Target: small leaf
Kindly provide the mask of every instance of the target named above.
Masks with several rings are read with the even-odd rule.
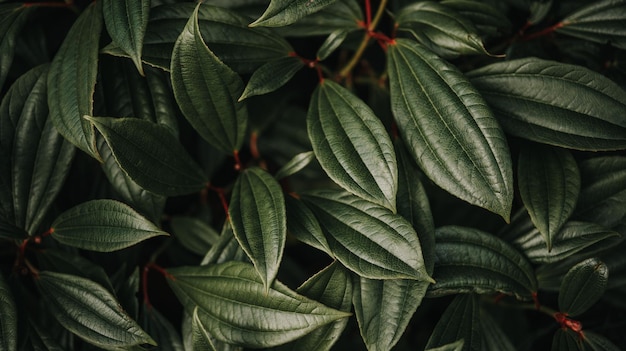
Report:
[[[604,293],[608,281],[609,273],[608,267],[602,262],[595,258],[590,258],[579,263],[571,268],[565,276],[561,285],[558,302],[560,311],[570,316],[576,316],[582,314],[600,299]]]
[[[362,198],[386,207],[395,212],[397,185],[397,166],[394,148],[389,136],[383,124],[363,101],[341,86],[329,80],[325,80],[318,85],[312,96],[307,117],[307,128],[314,152],[320,164],[331,179],[348,191]]]
[[[497,237],[477,229],[454,226],[437,227],[435,234],[436,242],[435,248],[436,256],[434,278],[437,283],[429,287],[429,296],[441,296],[453,293],[474,292],[481,294],[498,292],[513,295],[521,299],[530,299],[532,295],[537,289],[537,284],[533,268],[524,256],[507,243]]]
[[[425,349],[427,350],[424,351],[462,351],[464,346],[464,339],[460,339],[455,342],[443,345],[438,347]]]
[[[296,155],[288,162],[284,165],[276,172],[275,177],[278,181],[294,174],[298,172],[304,168],[315,159],[314,151],[307,151]]]
[[[299,200],[295,199],[290,196],[285,197],[287,216],[287,225],[289,233],[299,240],[309,245],[332,255],[332,251],[325,237],[321,227],[317,219],[311,210]]]
[[[121,308],[113,295],[101,286],[87,279],[65,274],[43,271],[35,281],[39,291],[47,303],[46,305],[53,313],[58,322],[68,330],[90,343],[105,349],[113,350],[147,343],[153,345],[157,345]]]
[[[565,34],[586,40],[603,44],[608,42],[614,46],[622,49],[626,49],[626,30],[622,24],[626,19],[626,3],[621,0],[604,0],[591,3],[582,7],[562,20],[561,25],[556,31]]]
[[[459,294],[448,306],[435,326],[426,346],[426,350],[463,340],[463,346],[462,350],[469,351],[477,351],[481,350],[482,337],[480,327],[480,310],[477,295],[471,294]]]
[[[389,279],[402,278],[426,281],[432,281],[425,269],[418,237],[411,225],[402,217],[381,206],[361,199],[348,193],[328,190],[303,195],[302,200],[314,212],[325,235],[333,256],[337,258],[343,265],[361,276],[372,279]]]
[[[50,117],[56,128],[66,139],[79,148],[96,159],[100,160],[96,145],[95,131],[92,124],[82,118],[86,115],[93,116],[93,98],[97,75],[99,44],[102,26],[102,10],[101,1],[91,4],[78,18],[65,38],[50,66],[50,72],[48,76],[48,103],[50,111]]]
[[[294,23],[299,19],[313,13],[319,11],[325,7],[330,5],[337,0],[317,0],[312,2],[309,0],[271,0],[270,3],[264,13],[254,22],[249,25],[253,27],[255,26],[278,27],[285,26]]]
[[[390,45],[387,53],[392,107],[403,140],[414,159],[428,177],[445,190],[467,202],[487,209],[509,220],[513,196],[512,165],[505,137],[493,115],[480,95],[458,69],[417,43],[407,40],[398,39],[396,45]]]
[[[577,202],[580,189],[580,176],[576,162],[569,151],[540,145],[526,145],[521,151],[518,162],[518,180],[521,198],[533,222],[544,238],[548,251],[551,251],[553,240],[573,212]]]
[[[293,37],[303,37],[328,35],[338,30],[352,30],[363,29],[358,24],[363,21],[363,14],[360,4],[355,0],[343,0],[336,1],[317,12],[306,16],[291,25],[277,28],[282,35]]]
[[[181,216],[177,216],[172,218],[170,222],[174,236],[179,240],[182,246],[194,253],[200,255],[205,255],[214,244],[219,241],[219,234],[210,226],[203,221],[197,218]]]
[[[551,351],[584,351],[584,348],[579,338],[579,335],[570,329],[559,328],[555,333],[553,337]]]
[[[304,65],[303,61],[299,57],[287,56],[270,61],[259,68],[253,73],[238,101],[242,101],[249,97],[266,94],[274,91],[286,84]]]
[[[66,211],[56,218],[52,225],[52,237],[63,244],[83,249],[101,252],[109,252],[119,250],[136,244],[151,237],[168,234],[162,231],[151,222],[140,215],[127,205],[113,200],[93,200],[81,204]]]
[[[265,171],[259,168],[249,168],[240,174],[233,188],[228,212],[235,236],[254,265],[266,287],[268,290],[276,277],[282,257],[285,244],[287,231],[285,202],[281,187],[275,179]]]
[[[626,149],[626,121],[623,117],[623,112],[626,107],[626,92],[606,77],[581,66],[566,64],[534,58],[526,58],[492,64],[468,73],[471,82],[477,88],[493,110],[505,132],[515,136],[546,144],[579,150],[593,151]],[[575,98],[583,94],[585,99]]]
[[[214,346],[210,336],[203,325],[202,322],[198,316],[198,307],[196,306],[193,311],[192,322],[192,334],[193,346],[192,351],[217,351]]]
[[[143,307],[143,314],[142,326],[147,333],[154,336],[156,344],[163,350],[174,351],[184,351],[181,337],[176,329],[168,319],[152,306],[148,306],[144,304]]]
[[[143,0],[139,1],[133,0],[103,0],[103,11],[104,21],[108,32],[112,39],[117,45],[121,49],[130,56],[141,75],[144,75],[141,60],[141,56],[144,37],[148,22],[150,6],[150,0]]]
[[[121,118],[91,117],[85,116],[85,118],[93,123],[105,139],[119,165],[131,179],[143,188],[154,193],[170,196],[179,195],[195,192],[203,189],[208,181],[200,167],[190,156],[183,147],[167,128],[150,122],[133,118]]]
[[[0,5],[0,89],[1,91],[13,60],[16,42],[17,37],[27,20],[29,15],[33,12],[34,8],[25,6],[22,4],[14,3],[16,4],[4,4]]]
[[[4,278],[2,273],[0,273],[0,314],[2,317],[0,320],[0,350],[5,351],[16,351],[18,342],[18,322],[16,306],[12,294],[8,285]]]
[[[246,129],[248,114],[246,105],[237,101],[243,90],[243,83],[240,77],[220,60],[206,45],[203,40],[198,23],[198,12],[199,4],[177,40],[172,53],[171,70],[172,87],[179,106],[185,117],[198,133],[210,144],[225,153],[230,154],[241,148]]]
[[[591,331],[585,330],[584,334],[584,338],[583,340],[585,345],[585,349],[589,349],[592,351],[620,351],[620,348],[614,344],[609,340],[605,337],[599,334],[597,334]]]
[[[338,29],[329,34],[329,35],[323,43],[319,48],[316,55],[318,61],[324,60],[342,44],[353,29],[345,30],[347,29]]]
[[[247,347],[256,348],[277,346],[303,336],[321,326],[349,316],[351,314],[332,309],[318,302],[311,300],[292,291],[277,281],[268,290],[253,266],[246,263],[232,261],[223,264],[194,267],[182,267],[170,269],[168,283],[187,311],[191,313],[198,306],[198,317],[210,335],[222,341]]]

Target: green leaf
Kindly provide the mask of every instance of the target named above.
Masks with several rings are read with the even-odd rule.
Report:
[[[349,313],[352,305],[352,295],[353,289],[352,278],[349,271],[336,261],[309,279],[296,290],[297,293],[336,309]],[[305,336],[287,344],[277,347],[274,351],[295,351],[306,350],[329,351],[342,334],[348,322],[348,318],[344,318],[323,326],[313,331]]]
[[[193,311],[192,322],[192,329],[193,351],[217,351],[211,339],[211,337],[203,325],[198,315],[198,307],[196,306]]]
[[[425,269],[418,237],[414,229],[405,219],[386,208],[362,199],[348,193],[334,190],[327,190],[303,195],[302,199],[314,213],[318,219],[327,240],[333,256],[348,268],[363,277],[373,279],[387,279],[402,278],[426,281],[432,281]]]
[[[304,204],[300,201],[290,196],[285,197],[287,216],[287,225],[289,233],[299,240],[311,246],[330,254],[332,254],[332,251],[317,219],[311,210]]]
[[[0,320],[0,350],[5,351],[16,351],[18,342],[18,322],[16,306],[12,294],[8,285],[4,278],[2,273],[0,273],[0,314],[2,317]]]
[[[343,87],[329,80],[325,80],[318,85],[312,96],[307,117],[307,128],[314,152],[320,164],[332,180],[348,191],[364,199],[386,207],[395,212],[397,185],[397,166],[394,148],[389,136],[383,124],[363,101]]]
[[[200,166],[196,163],[167,128],[150,122],[133,118],[121,118],[91,117],[85,116],[85,118],[94,124],[105,139],[119,165],[130,178],[144,189],[159,194],[170,196],[192,193],[203,189],[208,181]]]
[[[494,36],[500,34],[506,34],[512,26],[512,24],[507,16],[500,9],[495,6],[497,4],[471,0],[444,0],[439,2],[446,7],[453,9],[457,13],[471,22],[476,28],[481,35]]]
[[[25,229],[31,236],[36,233],[61,189],[69,171],[75,148],[56,131],[48,116],[47,89],[48,65],[43,65],[30,70],[16,81],[7,92],[0,105],[0,147],[7,156],[0,159],[0,178],[0,182],[7,187],[0,192],[6,219],[18,227]]]
[[[200,255],[205,255],[215,243],[219,241],[219,234],[210,226],[203,221],[197,218],[182,216],[176,216],[171,219],[170,224],[174,235],[180,242],[182,246],[194,253]]]
[[[198,22],[199,4],[175,44],[172,55],[171,68],[171,75],[173,91],[179,106],[186,118],[198,133],[210,144],[225,153],[230,154],[240,149],[242,145],[246,130],[248,115],[246,105],[237,101],[243,90],[243,83],[238,75],[227,66],[206,46],[201,35]]]
[[[97,74],[99,47],[99,40],[102,28],[102,1],[91,4],[78,18],[65,38],[50,66],[50,72],[48,76],[48,103],[50,111],[50,116],[55,127],[67,140],[85,152],[98,160],[101,160],[96,147],[95,131],[92,124],[82,118],[86,115],[93,116],[93,98]]]
[[[428,292],[430,296],[441,296],[454,293],[473,292],[481,294],[498,292],[513,295],[521,299],[530,299],[533,293],[537,291],[537,284],[533,268],[524,256],[507,243],[497,237],[477,229],[454,226],[445,226],[437,228],[435,233],[436,243],[435,249],[436,255],[434,278],[437,284],[431,285]]]
[[[573,331],[569,329],[559,328],[555,333],[553,337],[552,346],[551,351],[584,351],[584,349],[579,338],[579,335]]]
[[[547,249],[544,239],[536,228],[523,235],[516,238],[513,242],[525,255],[532,263],[550,263],[559,261],[600,241],[609,238],[614,237],[619,235],[616,231],[609,230],[602,226],[592,223],[572,221],[566,223],[553,239],[553,245],[551,250]]]
[[[249,262],[248,257],[235,237],[229,221],[225,221],[219,240],[214,244],[204,257],[200,265],[224,263],[230,261],[238,261]]]
[[[396,20],[398,30],[408,32],[414,36],[420,43],[442,56],[452,58],[466,54],[488,54],[484,46],[476,28],[471,21],[458,13],[453,8],[434,1],[421,1],[404,7],[397,15]]]
[[[567,64],[535,58],[513,60],[492,64],[468,73],[472,83],[480,92],[493,110],[505,132],[515,136],[546,144],[579,150],[596,151],[622,149],[626,148],[626,121],[623,117],[623,112],[626,107],[626,92],[606,77],[581,66]],[[585,95],[585,100],[575,97]]]
[[[177,330],[167,318],[152,306],[148,306],[144,304],[143,313],[142,326],[148,334],[154,336],[155,341],[159,348],[164,350],[179,351],[184,351],[181,337]]]
[[[576,316],[582,314],[598,301],[603,295],[607,285],[609,274],[608,267],[602,262],[595,258],[590,258],[579,263],[571,268],[565,276],[561,284],[558,301],[560,311],[570,316]]]
[[[197,305],[199,319],[210,334],[220,341],[255,348],[276,346],[306,335],[318,327],[349,316],[351,314],[333,309],[293,292],[277,281],[268,290],[253,266],[246,263],[232,261],[221,264],[196,267],[182,267],[170,269],[168,283],[187,311],[191,313]]]
[[[274,91],[286,84],[304,65],[304,63],[301,58],[293,56],[287,56],[270,61],[259,68],[253,73],[238,101],[242,101],[249,97],[266,94]]]
[[[460,339],[452,343],[449,343],[438,347],[425,349],[427,350],[424,351],[462,351],[464,346],[464,339]]]
[[[22,240],[28,237],[28,233],[24,230],[16,226],[4,218],[5,217],[0,216],[0,239],[11,240]]]
[[[243,249],[253,263],[267,289],[269,289],[277,274],[282,258],[286,240],[287,231],[285,201],[280,184],[268,173],[260,168],[248,168],[240,174],[233,188],[228,212],[234,234]]]
[[[389,350],[399,341],[417,308],[421,303],[430,282],[403,279],[383,280],[376,280],[360,277],[355,278],[354,299],[355,311],[361,335],[369,351],[382,350]]]
[[[121,308],[113,295],[101,286],[87,279],[76,276],[52,272],[42,271],[35,281],[39,291],[47,303],[46,305],[53,313],[58,322],[70,331],[91,344],[109,350],[116,350],[120,348],[147,343],[153,345],[157,344]]]
[[[345,41],[347,37],[354,29],[338,29],[329,34],[329,35],[323,43],[319,48],[316,54],[317,60],[321,61],[326,59],[333,52]]]
[[[403,140],[414,159],[427,176],[445,190],[467,202],[487,209],[501,216],[508,221],[511,209],[513,195],[512,164],[505,137],[490,110],[480,95],[458,69],[440,58],[421,45],[408,40],[398,39],[395,45],[390,45],[387,53],[392,109]]]
[[[133,0],[103,0],[103,11],[104,21],[108,32],[112,39],[120,49],[130,56],[141,75],[144,75],[141,58],[144,37],[148,22],[150,6],[150,0],[135,1]]]
[[[531,144],[522,148],[518,162],[518,181],[521,198],[534,224],[542,235],[550,252],[552,248],[553,238],[557,235],[561,228],[570,217],[573,212],[577,202],[580,189],[580,176],[576,162],[574,158],[569,151],[552,147]]]
[[[120,202],[112,200],[93,200],[80,204],[60,214],[52,224],[52,238],[66,245],[99,252],[110,252],[129,247],[149,238],[161,235],[168,235],[128,206]]]
[[[584,337],[583,341],[585,345],[585,349],[589,349],[592,351],[618,351],[621,349],[605,337],[599,334],[597,334],[591,331],[585,330]]]
[[[253,27],[255,26],[278,27],[285,26],[295,22],[301,18],[313,13],[317,12],[335,2],[337,0],[319,0],[312,2],[309,0],[271,0],[270,3],[264,13],[257,20],[249,25]]]
[[[598,1],[582,7],[562,20],[556,32],[565,34],[586,40],[603,44],[608,43],[614,46],[622,49],[626,49],[626,28],[622,25],[626,19],[626,3],[621,0],[605,0]]]
[[[276,172],[275,177],[278,181],[294,174],[298,172],[304,168],[314,160],[315,158],[313,151],[307,151],[296,155],[288,162],[284,165]]]
[[[509,351],[513,351],[517,350],[506,335],[501,328],[499,323],[488,313],[482,308],[480,311],[480,326],[483,336],[482,344],[485,350]]]
[[[426,346],[426,350],[431,349],[462,340],[463,344],[462,350],[467,351],[477,351],[481,350],[482,337],[480,327],[480,310],[477,295],[471,294],[459,294],[448,306],[435,326]]]
[[[33,12],[34,8],[25,6],[26,5],[17,3],[13,4],[6,4],[0,5],[0,89],[1,91],[13,60],[16,42],[17,37],[27,20],[29,15]]]
[[[361,8],[360,3],[355,0],[343,0],[339,1],[335,1],[319,11],[302,18],[290,25],[278,28],[283,36],[300,37],[328,35],[338,30],[354,30],[361,29],[359,23],[363,21],[363,14]]]

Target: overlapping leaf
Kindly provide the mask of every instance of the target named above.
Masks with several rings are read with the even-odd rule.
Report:
[[[143,75],[143,71],[141,57],[144,37],[148,22],[150,6],[150,0],[135,1],[133,0],[103,0],[103,16],[106,27],[109,34],[118,47],[131,57],[139,72]]]
[[[626,3],[622,0],[604,0],[591,3],[581,8],[568,16],[560,22],[561,26],[557,28],[557,32],[569,35],[587,40],[604,44],[608,42],[617,47],[622,49],[626,49],[626,28],[622,25],[626,19]]]
[[[513,196],[512,183],[512,167],[506,140],[495,118],[480,95],[458,69],[440,58],[421,45],[411,41],[398,39],[395,45],[390,45],[387,52],[392,109],[402,137],[409,151],[426,175],[438,185],[452,194],[472,204],[486,208],[508,220]]]
[[[608,267],[602,262],[595,258],[590,258],[579,263],[571,268],[565,276],[561,284],[558,302],[560,311],[570,316],[576,316],[582,314],[600,299],[604,293],[608,281],[609,273]]]
[[[304,65],[303,61],[300,58],[292,56],[287,56],[270,61],[265,64],[255,71],[248,82],[241,96],[238,100],[242,101],[247,98],[253,96],[266,94],[274,91],[288,82]]]
[[[165,350],[178,351],[184,351],[181,337],[176,328],[172,324],[169,319],[152,306],[148,306],[144,305],[142,316],[142,326],[148,334],[154,337],[155,341],[159,347]]]
[[[480,310],[477,296],[473,294],[460,294],[448,306],[435,326],[426,346],[426,350],[452,343],[462,339],[463,341],[463,351],[476,351],[481,350],[482,337],[480,327]]]
[[[459,339],[457,341],[443,345],[438,347],[430,348],[426,349],[426,351],[462,351],[464,346],[464,339]]]
[[[331,81],[326,80],[319,84],[312,96],[307,117],[307,128],[314,152],[322,167],[332,180],[348,191],[371,202],[384,206],[395,212],[397,185],[397,166],[394,148],[389,136],[383,124],[365,103],[346,89]]]
[[[18,343],[18,322],[16,306],[10,289],[2,274],[0,272],[0,314],[2,317],[0,320],[0,350],[5,351],[16,351]]]
[[[591,351],[618,351],[621,349],[608,339],[605,337],[592,331],[585,330],[584,335],[584,342],[586,347],[591,349]]]
[[[16,3],[14,4],[4,4],[0,5],[0,89],[2,89],[13,60],[17,36],[20,32],[34,8],[25,6],[21,4]]]
[[[294,23],[299,19],[308,15],[316,12],[332,4],[335,0],[319,0],[312,2],[309,0],[271,0],[270,3],[265,11],[251,26],[259,26],[276,27],[285,26]]]
[[[175,44],[172,55],[171,66],[171,75],[173,90],[179,106],[186,118],[198,133],[210,144],[225,153],[231,154],[241,148],[246,130],[248,114],[245,104],[237,101],[244,88],[240,77],[220,60],[206,45],[203,40],[198,23],[198,14],[199,4]]]
[[[287,26],[278,28],[281,34],[285,36],[301,37],[310,36],[328,35],[337,30],[355,30],[360,28],[359,23],[363,21],[363,16],[361,7],[358,1],[354,0],[343,0],[339,1],[335,1],[331,4],[314,13],[304,17],[292,24]]]
[[[568,351],[577,350],[581,351],[584,350],[579,335],[570,329],[565,328],[561,328],[555,331],[553,338],[551,350],[554,351]]]
[[[210,335],[222,341],[243,346],[256,348],[277,346],[305,335],[321,326],[349,316],[349,313],[339,311],[307,298],[290,290],[279,282],[275,282],[268,291],[252,264],[231,261],[223,264],[194,267],[181,267],[168,270],[172,277],[167,281],[189,314],[198,306],[198,317]]]
[[[136,244],[151,237],[168,234],[162,231],[151,222],[123,203],[112,200],[92,200],[74,207],[64,212],[56,218],[52,225],[52,237],[63,244],[89,250],[104,252],[108,252],[122,249]]]
[[[298,172],[304,168],[309,164],[315,159],[315,154],[311,151],[305,151],[307,152],[300,153],[296,155],[284,165],[276,172],[275,177],[278,180],[292,175]]]
[[[201,265],[224,263],[230,261],[235,261],[250,262],[248,257],[235,237],[231,226],[230,221],[226,221],[222,229],[219,239],[206,254],[203,258]]]
[[[512,26],[512,24],[507,16],[495,6],[491,3],[469,0],[443,0],[440,4],[452,9],[461,16],[469,20],[476,28],[480,34],[487,35],[495,35],[503,32],[506,33]]]
[[[219,239],[219,235],[213,228],[203,221],[194,217],[176,216],[171,219],[170,224],[172,228],[172,231],[175,236],[185,248],[199,255],[205,255],[209,250]]]
[[[47,248],[37,253],[37,259],[41,270],[49,271],[73,275],[88,279],[100,285],[113,294],[115,291],[107,274],[102,267],[86,258],[76,253],[69,253],[62,249]],[[132,293],[134,298],[137,290]]]
[[[198,316],[198,307],[196,306],[193,311],[192,320],[192,340],[193,344],[192,351],[217,351],[212,341],[211,337],[206,330]]]
[[[17,240],[24,239],[28,237],[28,233],[24,230],[14,225],[13,223],[1,216],[0,217],[0,239],[11,240]]]
[[[290,196],[286,197],[287,224],[289,232],[292,235],[297,239],[309,245],[332,255],[332,251],[325,237],[319,222],[311,210],[299,200],[295,199]]]
[[[623,114],[626,104],[626,92],[606,77],[581,66],[566,64],[534,58],[526,58],[492,64],[468,73],[472,83],[480,92],[493,110],[504,130],[509,134],[541,143],[579,150],[597,151],[622,149],[626,148],[626,119]],[[582,100],[579,96],[586,96]]]

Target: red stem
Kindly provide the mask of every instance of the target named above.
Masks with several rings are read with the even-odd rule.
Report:
[[[243,167],[241,161],[239,157],[239,152],[238,150],[234,150],[233,152],[233,156],[235,161],[234,169],[238,171],[242,169]]]
[[[260,154],[258,148],[258,133],[255,131],[251,133],[250,138],[250,150],[251,156],[255,159],[260,159]]]
[[[559,22],[554,25],[543,29],[543,30],[523,36],[522,40],[526,41],[534,39],[543,36],[547,35],[555,31],[555,30],[564,26],[564,22]]]
[[[556,312],[554,315],[555,320],[560,324],[562,329],[569,329],[576,333],[580,338],[584,338],[584,334],[582,330],[582,322],[568,318],[567,313]]]
[[[142,275],[142,283],[143,301],[146,306],[150,309],[152,306],[150,302],[148,291],[148,275],[150,268],[150,263],[143,268]]]
[[[210,186],[209,189],[215,191],[219,198],[227,218],[229,217],[229,210],[228,212],[229,205],[227,201],[225,196],[224,191],[222,188]]]
[[[371,1],[369,0],[365,0],[366,21],[366,27],[369,31],[371,24]]]

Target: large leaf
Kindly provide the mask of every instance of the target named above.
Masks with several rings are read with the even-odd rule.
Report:
[[[436,284],[430,286],[429,296],[441,296],[453,293],[474,292],[481,294],[497,292],[514,295],[519,298],[529,299],[537,289],[537,284],[533,268],[524,256],[507,243],[497,237],[477,229],[454,226],[444,226],[437,229],[435,234],[436,242],[435,250],[436,254],[434,277]]]
[[[320,0],[312,2],[309,0],[271,0],[270,3],[265,11],[251,26],[259,26],[276,27],[285,26],[294,23],[299,19],[320,10],[336,1],[337,0]]]
[[[48,102],[52,121],[59,132],[70,142],[95,158],[100,159],[96,146],[95,130],[92,124],[82,118],[86,115],[93,116],[93,97],[95,89],[98,63],[99,43],[102,27],[102,1],[91,4],[78,18],[67,35],[52,62],[48,79]]]
[[[488,350],[507,351],[513,351],[517,350],[502,329],[499,323],[493,318],[484,309],[480,309],[480,326],[483,336],[483,340],[482,340],[484,349]]]
[[[626,3],[622,0],[604,0],[592,3],[579,9],[562,20],[557,32],[599,43],[609,43],[621,49],[626,49],[626,27],[622,26],[626,19]]]
[[[480,325],[480,310],[477,296],[473,294],[459,294],[448,306],[435,326],[426,346],[426,350],[452,343],[462,339],[463,341],[463,351],[480,351],[482,340]]]
[[[307,117],[307,128],[314,152],[322,167],[332,180],[348,191],[371,202],[384,206],[395,212],[397,185],[397,166],[394,148],[389,136],[383,124],[368,106],[361,100],[346,89],[328,79],[318,85],[312,96]]]
[[[51,310],[58,322],[68,330],[90,343],[105,349],[114,350],[147,343],[153,345],[157,345],[144,330],[123,311],[113,295],[101,286],[87,279],[76,276],[45,271],[41,271],[35,281],[39,291],[47,302],[46,306]]]
[[[316,216],[325,235],[333,256],[349,269],[364,277],[372,279],[386,279],[403,278],[427,281],[432,281],[425,269],[418,237],[411,225],[402,217],[381,206],[361,199],[348,193],[334,190],[327,190],[303,195],[302,200],[309,206]]]
[[[580,176],[576,162],[571,153],[563,149],[537,145],[526,145],[521,151],[518,162],[518,181],[521,198],[533,222],[544,238],[549,252],[552,248],[553,240],[573,212],[577,202],[580,189]]]
[[[147,121],[131,118],[84,117],[94,124],[105,139],[119,165],[130,178],[144,189],[159,194],[171,196],[195,192],[204,188],[208,181],[202,170],[167,128]]]
[[[513,196],[512,166],[506,140],[496,120],[480,95],[458,69],[440,58],[421,45],[409,40],[397,39],[395,45],[390,45],[387,52],[392,110],[404,141],[409,151],[427,176],[446,191],[472,204],[486,208],[508,220]]]
[[[249,168],[240,174],[233,188],[228,212],[235,236],[254,265],[267,289],[269,288],[276,277],[282,258],[287,234],[285,201],[280,185],[270,174],[260,168]]]
[[[10,289],[2,274],[0,272],[0,314],[2,317],[0,320],[0,351],[16,351],[17,349],[18,336],[17,332],[18,328],[18,323],[16,306]]]
[[[200,3],[196,9],[175,44],[172,55],[171,68],[171,75],[173,90],[179,106],[186,118],[198,133],[210,144],[225,153],[230,154],[240,149],[242,145],[246,130],[248,114],[245,104],[237,101],[244,88],[240,77],[220,60],[206,45],[203,40],[198,23],[198,11]]]
[[[464,346],[464,339],[459,339],[457,341],[440,346],[426,349],[426,351],[462,351]]]
[[[579,263],[571,268],[565,276],[561,284],[558,301],[560,311],[570,316],[576,316],[583,313],[600,299],[604,293],[608,281],[609,273],[608,267],[602,262],[595,258],[590,258]]]
[[[37,259],[41,270],[49,271],[78,276],[88,279],[100,285],[112,293],[115,291],[109,278],[103,267],[76,253],[69,253],[63,249],[46,248],[37,252]]]
[[[106,27],[109,34],[118,47],[131,57],[139,72],[143,75],[143,71],[141,57],[144,37],[148,22],[150,6],[150,0],[143,0],[139,1],[129,0],[103,0],[103,14]]]
[[[109,252],[122,249],[136,244],[151,237],[168,234],[162,231],[151,222],[123,203],[112,200],[92,200],[74,207],[64,212],[56,218],[52,225],[52,237],[63,244],[83,249],[104,252]]]
[[[443,0],[440,4],[452,9],[457,13],[471,22],[481,34],[491,36],[506,33],[512,26],[512,24],[507,16],[497,7],[495,3],[484,2],[472,0]]]
[[[279,28],[281,34],[285,36],[296,36],[294,37],[327,35],[338,30],[342,30],[347,31],[360,29],[359,23],[363,21],[363,15],[361,7],[358,1],[354,0],[343,0],[336,1],[317,12],[306,16],[291,25]]]
[[[276,346],[305,335],[321,326],[349,316],[349,313],[338,311],[293,292],[279,282],[275,282],[268,291],[253,266],[246,263],[232,261],[221,264],[193,267],[182,267],[170,269],[168,283],[185,308],[190,314],[197,305],[199,319],[212,337],[225,342],[255,348]]]
[[[13,60],[17,36],[26,22],[30,13],[35,9],[16,3],[14,4],[4,4],[0,5],[0,89],[1,91]]]
[[[60,190],[69,171],[75,149],[55,129],[48,116],[46,85],[49,65],[42,65],[29,71],[18,79],[7,92],[0,105],[0,147],[5,157],[0,158],[0,183],[7,187],[0,192],[0,198],[3,203],[0,207],[4,210],[6,219],[12,221],[15,226],[25,229],[31,235],[35,234]]]
[[[581,150],[593,151],[622,149],[626,148],[626,119],[623,114],[626,104],[626,92],[606,77],[581,66],[566,64],[534,58],[527,58],[496,63],[468,73],[471,81],[485,98],[498,118],[504,130],[509,134],[541,143]],[[582,100],[579,96],[587,97]]]
[[[217,351],[214,345],[211,337],[206,330],[198,316],[198,307],[196,306],[193,311],[192,320],[192,333],[193,351]]]

